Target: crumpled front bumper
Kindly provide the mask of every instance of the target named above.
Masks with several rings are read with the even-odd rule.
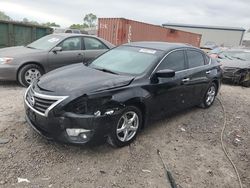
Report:
[[[227,68],[223,69],[223,79],[222,77],[223,82],[226,82],[238,85],[249,86],[250,86],[250,69],[246,69],[232,68]]]
[[[72,113],[65,113],[59,117],[54,117],[50,115],[49,117],[42,116],[38,114],[33,111],[25,104],[26,116],[26,120],[29,125],[37,132],[41,135],[48,139],[52,139],[63,143],[78,144],[95,143],[99,143],[104,140],[109,133],[111,128],[116,122],[118,117],[118,113],[111,115],[103,115],[97,117],[93,115],[79,115]],[[81,129],[90,130],[87,135],[87,139],[81,139],[81,137],[72,137],[67,134],[66,129]]]

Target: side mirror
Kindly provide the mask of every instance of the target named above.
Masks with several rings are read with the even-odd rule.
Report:
[[[62,51],[62,47],[57,46],[53,48],[52,52],[56,53],[60,51]]]
[[[170,78],[175,76],[175,71],[173,70],[167,69],[163,69],[165,70],[160,70],[155,73],[156,77],[166,78]]]

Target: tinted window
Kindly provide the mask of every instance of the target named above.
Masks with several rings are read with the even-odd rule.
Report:
[[[84,39],[85,49],[88,50],[103,49],[107,49],[107,48],[103,43],[96,39],[95,38],[85,37]]]
[[[192,68],[204,65],[204,61],[203,54],[197,51],[192,50],[188,50],[187,53],[188,60],[189,64],[189,68]]]
[[[58,45],[62,47],[62,51],[68,51],[77,50],[81,50],[81,38],[79,37],[72,37],[74,38],[69,38],[65,40],[60,44]]]
[[[185,64],[184,51],[182,50],[178,51],[175,51],[169,54],[161,63],[158,68],[158,70],[169,69],[176,71],[184,70],[185,68]]]

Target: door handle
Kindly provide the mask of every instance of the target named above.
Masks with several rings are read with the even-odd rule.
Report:
[[[209,71],[206,71],[206,74],[210,74],[211,73],[210,69]]]
[[[182,79],[182,82],[186,82],[190,81],[190,78],[186,78]]]

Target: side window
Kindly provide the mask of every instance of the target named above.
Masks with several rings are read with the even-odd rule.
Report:
[[[88,50],[104,49],[108,49],[107,48],[103,43],[98,40],[94,38],[86,37],[84,37],[84,41],[85,49]]]
[[[176,71],[180,71],[185,69],[185,60],[184,51],[182,50],[178,51],[175,51],[169,54],[161,63],[158,68],[158,70],[169,69]]]
[[[209,64],[210,60],[210,57],[207,55],[205,55],[205,64]]]
[[[189,64],[189,68],[192,68],[204,65],[205,64],[203,56],[203,54],[197,51],[191,50],[187,50],[187,56]]]
[[[69,38],[65,40],[61,43],[58,46],[62,47],[62,51],[70,51],[77,50],[81,50],[81,38],[79,37],[71,37],[73,38]]]

